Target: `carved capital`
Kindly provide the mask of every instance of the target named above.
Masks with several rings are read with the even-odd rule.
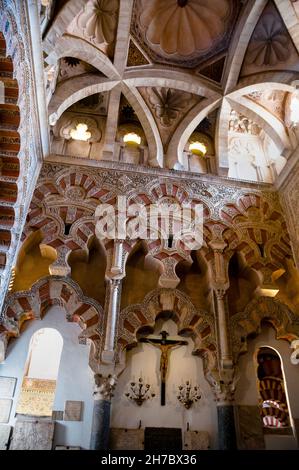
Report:
[[[227,288],[223,287],[215,287],[214,289],[217,300],[223,300],[225,297],[227,290]]]
[[[206,377],[210,384],[212,388],[215,400],[219,404],[231,404],[234,400],[236,386],[239,376],[234,368],[218,371],[212,371],[206,374]]]
[[[214,239],[209,242],[209,246],[211,247],[215,254],[216,253],[222,253],[225,248],[227,245],[228,244],[221,239]]]
[[[171,288],[176,288],[180,281],[180,280],[176,274],[176,273],[175,269],[178,262],[175,258],[169,257],[162,259],[161,261],[163,265],[164,270],[159,279],[159,285],[160,287]]]
[[[291,353],[291,357],[290,359],[292,364],[294,365],[298,365],[299,363],[299,339],[297,340],[293,340],[290,347],[295,350]]]
[[[108,279],[108,283],[110,290],[116,291],[120,290],[122,283],[122,279],[118,279],[110,278]]]
[[[8,341],[8,337],[6,333],[0,333],[0,363],[4,361],[5,358],[7,345]]]
[[[51,275],[66,276],[70,275],[71,271],[71,269],[67,261],[68,256],[70,252],[70,248],[65,245],[62,245],[56,249],[57,251],[57,258],[49,267],[49,271]]]
[[[95,382],[93,396],[94,400],[103,400],[110,401],[113,396],[113,392],[116,386],[117,382],[117,377],[114,375],[109,374],[108,376],[104,376],[101,374],[95,374],[94,376],[94,380]]]

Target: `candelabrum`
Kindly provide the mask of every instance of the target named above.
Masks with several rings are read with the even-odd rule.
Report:
[[[177,399],[183,404],[186,409],[190,409],[190,408],[193,404],[201,399],[201,392],[199,386],[196,386],[192,387],[190,381],[186,381],[186,383],[178,387],[178,392]]]
[[[155,397],[155,394],[150,392],[150,387],[152,387],[148,384],[144,384],[143,379],[140,377],[137,382],[131,382],[130,385],[130,391],[124,395],[129,399],[132,400],[139,406],[141,406],[145,400]]]

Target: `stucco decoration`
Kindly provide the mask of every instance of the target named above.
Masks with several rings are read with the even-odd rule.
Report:
[[[298,54],[293,43],[286,27],[278,11],[273,3],[269,2],[263,12],[256,26],[249,43],[245,57],[241,75],[246,75],[255,72],[261,72],[261,70],[281,70],[282,66],[288,70],[299,70],[298,63]]]
[[[281,21],[276,17],[269,13],[264,15],[260,23],[253,36],[252,41],[248,49],[248,53],[247,62],[256,64],[257,66],[266,65],[275,65],[280,62],[285,61],[288,57],[290,43],[290,39],[284,30]]]
[[[67,79],[73,77],[87,73],[95,73],[98,71],[94,67],[87,63],[83,61],[73,57],[65,57],[59,60],[59,72],[57,78],[57,83]]]
[[[83,7],[75,16],[70,11],[70,19],[66,28],[63,32],[69,35],[80,38],[94,46],[110,58],[112,58],[114,50],[117,29],[119,8],[119,0],[91,0],[81,2]]]
[[[218,40],[222,37],[225,31],[225,25],[224,21],[228,15],[230,6],[228,0],[217,0],[209,3],[201,0],[159,0],[151,2],[147,0],[143,2],[143,12],[140,18],[143,25],[146,29],[146,38],[151,44],[159,45],[163,52],[168,55],[175,54],[182,56],[189,56],[195,54],[199,51],[206,51]],[[207,15],[209,15],[209,20],[207,23]]]
[[[229,41],[232,27],[239,10],[239,5],[231,0],[212,0],[208,2],[204,0],[143,0],[135,2],[132,23],[135,36],[149,52],[153,58],[162,59],[174,63],[180,63],[188,67],[193,67],[200,63],[199,56],[207,58],[225,49]]]
[[[263,91],[254,91],[247,95],[247,99],[248,98],[257,103],[270,112],[282,121],[284,121],[285,109],[285,105],[286,97],[288,93],[282,90],[276,90],[270,89]]]
[[[183,92],[169,88],[159,87],[155,87],[151,88],[147,88],[147,92],[148,98],[150,105],[153,110],[156,117],[160,122],[162,126],[169,127],[187,105],[191,98],[191,94]]]
[[[77,22],[78,27],[83,29],[85,36],[99,44],[106,44],[108,45],[112,43],[115,37],[117,23],[119,3],[118,0],[94,0],[86,5],[83,11],[79,16]]]

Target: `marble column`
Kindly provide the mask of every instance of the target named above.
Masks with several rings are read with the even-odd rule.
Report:
[[[104,347],[101,358],[104,363],[112,363],[114,360],[114,347],[117,325],[120,303],[121,293],[122,279],[108,279],[106,286],[107,292],[105,309],[107,317]]]
[[[221,368],[232,367],[232,358],[230,350],[229,340],[228,335],[228,327],[226,315],[226,307],[225,303],[226,289],[215,289],[216,300],[217,304],[217,317],[220,351],[221,364]]]
[[[232,450],[237,448],[236,439],[235,421],[234,414],[234,406],[231,404],[217,404],[218,428],[218,448],[221,450]]]
[[[109,445],[110,418],[111,404],[111,399],[113,395],[113,391],[116,385],[116,377],[112,375],[104,376],[100,374],[96,374],[94,378],[95,380],[94,403],[92,426],[91,434],[90,447],[91,450],[107,450]]]

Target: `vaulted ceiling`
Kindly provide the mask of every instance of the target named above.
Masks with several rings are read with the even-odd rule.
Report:
[[[92,152],[92,158],[116,161],[115,144],[126,129],[139,129],[149,155],[146,165],[187,170],[185,155],[188,150],[188,142],[197,139],[204,141],[213,162],[205,171],[235,178],[273,182],[298,146],[299,132],[291,117],[292,101],[299,83],[299,0],[281,0],[147,0],[66,0],[42,2],[41,18],[50,124],[56,139],[62,138],[73,125],[85,119],[89,128],[97,128],[97,150]],[[53,153],[59,153],[57,148],[53,147]]]

